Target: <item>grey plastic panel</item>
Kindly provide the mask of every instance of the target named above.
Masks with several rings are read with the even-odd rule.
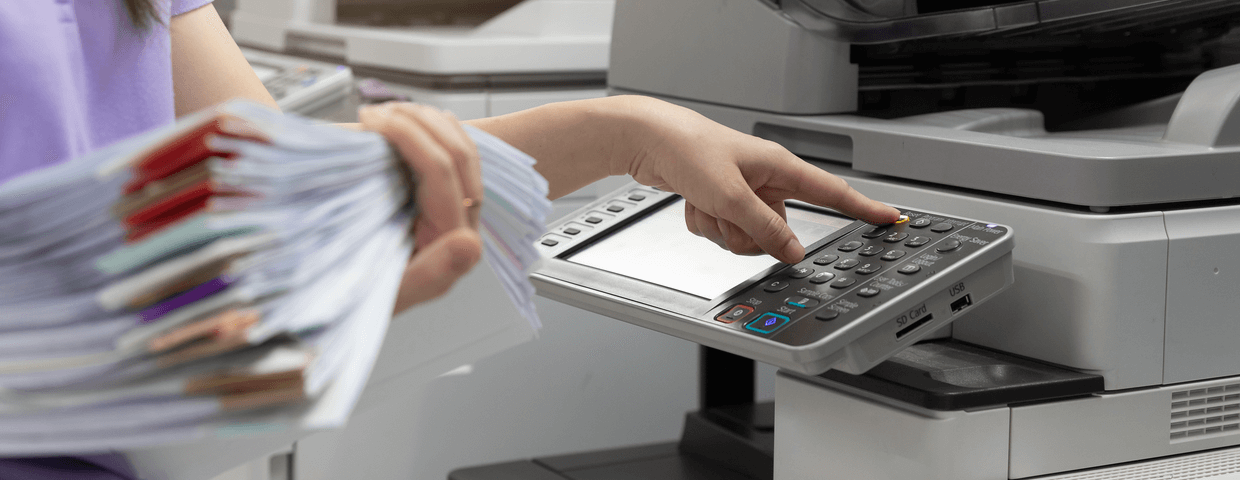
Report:
[[[808,383],[781,373],[776,379],[775,480],[836,479],[1007,480],[1008,460],[1009,409],[1005,407],[971,412],[935,412],[897,403],[840,385],[836,389]]]
[[[1171,407],[1174,392],[1237,383],[1240,379],[1234,378],[1097,396],[1080,399],[1011,408],[1011,459],[1010,478],[1017,479],[1179,454],[1240,444],[1240,428],[1183,441],[1170,440]]]
[[[737,105],[752,109],[793,114],[817,114],[856,110],[857,67],[849,62],[849,45],[806,30],[788,19],[780,12],[757,0],[720,1],[716,0],[623,0],[616,5],[608,78],[610,86],[631,91],[664,95],[706,102]]]
[[[1213,70],[1201,74],[1186,90],[1173,115],[1164,138],[1170,142],[1177,142],[1210,147],[1226,147],[1240,145],[1240,108],[1236,108],[1240,100],[1240,64],[1230,67]]]
[[[1163,141],[1164,125],[1129,125],[1123,128],[1057,133],[1044,132],[1038,114],[1014,109],[990,109],[948,112],[889,120],[843,115],[790,116],[668,98],[736,129],[775,141],[803,156],[851,163],[856,170],[945,185],[1091,207],[1110,207],[1240,197],[1240,156],[1240,147],[1212,147]]]
[[[1169,236],[1166,347],[1164,382],[1168,384],[1240,374],[1240,257],[1233,250],[1240,242],[1240,206],[1168,212],[1164,215]]]

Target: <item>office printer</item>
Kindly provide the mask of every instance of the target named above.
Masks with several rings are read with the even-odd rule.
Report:
[[[348,65],[359,78],[376,78],[386,83],[395,96],[453,111],[459,118],[468,119],[504,114],[552,102],[603,96],[614,0],[238,0],[230,15],[230,31],[241,46]]]
[[[1240,66],[1240,2],[1203,0],[630,0],[617,3],[609,80],[613,92],[656,96],[691,108],[727,126],[774,141],[878,200],[1006,223],[1019,233],[1014,253],[1015,285],[926,341],[861,375],[778,373],[772,423],[761,420],[763,408],[718,410],[713,422],[688,422],[679,447],[542,459],[526,465],[569,478],[625,478],[640,470],[643,478],[901,479],[1171,479],[1240,477],[1240,253]],[[455,479],[487,478],[479,471],[459,471]]]

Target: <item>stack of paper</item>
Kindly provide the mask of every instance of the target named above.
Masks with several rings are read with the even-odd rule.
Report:
[[[311,124],[250,103],[234,102],[186,119],[172,127],[136,138],[75,161],[32,173],[0,186],[0,455],[58,454],[132,448],[254,430],[331,427],[342,424],[361,392],[385,333],[410,246],[411,177],[380,135]],[[532,168],[534,160],[482,131],[470,128],[467,132],[479,146],[486,196],[482,212],[485,257],[526,319],[537,326],[527,273],[539,257],[533,247],[550,209],[546,182]]]

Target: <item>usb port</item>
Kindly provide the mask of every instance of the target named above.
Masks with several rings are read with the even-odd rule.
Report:
[[[962,310],[972,305],[971,297],[969,294],[965,294],[964,296],[954,301],[950,305],[953,314],[959,313]]]
[[[896,337],[897,339],[901,338],[920,327],[933,320],[932,314],[926,314],[926,315],[914,321],[896,333]]]

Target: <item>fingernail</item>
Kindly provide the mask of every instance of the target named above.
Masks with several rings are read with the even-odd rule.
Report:
[[[804,258],[804,250],[803,248],[797,239],[793,238],[786,244],[782,251],[785,258],[794,259],[792,263],[799,261]]]

